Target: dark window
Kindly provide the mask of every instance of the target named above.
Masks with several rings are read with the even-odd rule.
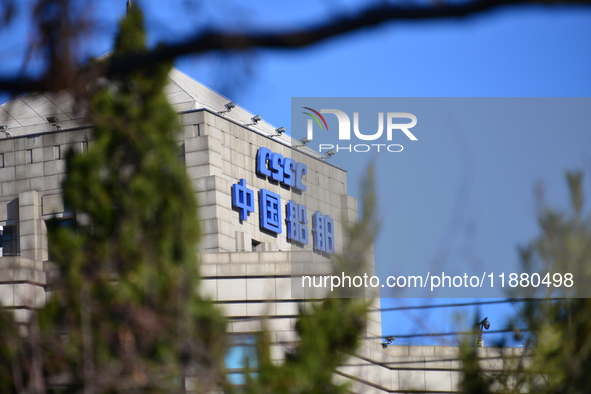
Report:
[[[58,218],[56,219],[57,227],[62,228],[70,228],[75,229],[76,227],[76,220],[74,216],[67,216],[69,217],[62,218]],[[51,244],[48,244],[48,256],[50,260],[53,260],[54,255],[53,257],[52,251]]]
[[[66,218],[59,218],[57,222],[59,227],[66,227],[75,228],[76,224],[75,218],[73,217],[68,217]]]
[[[264,245],[262,242],[252,239],[252,244],[251,242],[252,247],[251,251],[264,251]]]
[[[1,237],[1,244],[4,257],[5,256],[15,256],[19,254],[19,248],[18,237],[17,226],[4,226],[3,233]]]

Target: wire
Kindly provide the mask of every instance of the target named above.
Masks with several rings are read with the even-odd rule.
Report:
[[[367,362],[366,363],[346,364],[339,365],[348,367],[355,366],[360,366],[377,365],[386,367],[390,369],[403,369],[406,367],[396,368],[389,368],[389,366],[393,366],[409,364],[449,362],[463,361],[459,357],[439,359],[429,359],[428,356],[407,356],[416,358],[413,360],[396,361],[382,362],[370,359],[366,357],[357,354],[349,353],[350,356]],[[504,360],[517,359],[532,357],[532,355],[525,352],[523,354],[517,355],[480,356],[479,355],[478,360],[495,360],[500,359]],[[449,370],[450,368],[442,367],[441,369]],[[412,369],[417,370],[416,366],[411,368]],[[440,368],[429,368],[436,370]]]
[[[439,304],[431,305],[403,306],[405,307],[378,308],[369,310],[369,312],[377,311],[384,312],[403,310],[422,309],[440,308],[457,307],[474,306],[478,305],[497,304],[505,303],[524,302],[544,302],[549,301],[564,300],[564,298],[542,298],[538,299],[528,298],[507,298],[502,300],[484,301],[477,301],[462,303]]]
[[[372,309],[368,312],[385,312],[405,310],[460,307],[495,304],[523,302],[542,302],[562,300],[566,298],[545,298],[541,299],[519,298],[507,298],[507,299],[487,301],[475,301],[463,303],[436,304],[434,305],[422,305]],[[369,339],[367,340],[377,339],[381,340],[387,337],[393,337],[401,339],[415,338],[434,337],[452,336],[461,335],[474,335],[475,331],[450,331],[452,332],[428,333],[402,334],[392,334],[380,336],[370,336],[360,337],[360,339]],[[268,316],[265,315],[261,316],[237,316],[229,317],[232,322],[243,322],[270,319],[268,320],[281,319],[296,319],[300,315],[272,315]],[[487,334],[514,333],[520,333],[529,332],[530,330],[526,328],[515,327],[508,329],[486,331]],[[270,302],[266,300],[260,302]]]
[[[433,337],[451,336],[462,335],[473,335],[476,333],[473,331],[453,331],[451,332],[429,333],[406,334],[398,335],[370,336],[361,337],[358,339],[369,339],[367,340],[376,339],[382,339],[386,337],[394,337],[395,339],[410,338]],[[517,333],[530,332],[530,329],[522,328],[514,328],[510,329],[493,330],[486,331],[487,334],[510,333]],[[237,335],[252,335],[260,333],[254,330],[253,332],[244,332],[234,333]],[[398,346],[396,345],[388,345],[391,346]]]
[[[435,337],[447,336],[462,335],[473,335],[476,333],[473,331],[452,331],[454,332],[432,333],[404,334],[400,335],[394,335],[374,336],[362,337],[362,339],[381,339],[386,337],[405,338]],[[518,332],[529,332],[529,329],[515,328],[514,329],[510,329],[494,330],[486,331],[487,334],[503,333]]]
[[[496,304],[524,302],[543,302],[564,300],[567,298],[507,298],[502,300],[482,301],[475,301],[463,303],[436,304],[432,305],[422,305],[369,309],[368,313],[397,311],[406,310],[463,307]],[[216,302],[214,303],[221,305],[244,304],[249,304],[266,303],[270,304],[275,303],[303,303],[305,302],[310,304],[323,301],[324,299],[291,299],[289,300],[243,300]],[[242,321],[247,320],[258,320],[266,318],[272,319],[277,318],[296,318],[300,315],[271,315],[269,316],[231,316],[228,318]]]
[[[518,298],[506,298],[508,299],[489,301],[476,301],[464,303],[453,303],[447,304],[425,305],[409,306],[386,308],[381,308],[369,309],[367,313],[399,311],[403,310],[424,309],[444,308],[457,307],[461,307],[482,305],[523,302],[542,302],[562,300],[566,298],[550,298],[540,299]],[[281,319],[298,318],[300,314],[294,314],[292,315],[272,315],[250,316],[229,316],[228,318],[233,321],[246,321],[271,319]],[[234,304],[236,303],[241,304],[246,302],[242,301],[237,301],[235,302],[228,302],[220,303],[220,305]],[[266,300],[262,300],[257,303],[274,303],[276,301]],[[248,303],[256,303],[258,302],[250,300]],[[319,299],[314,301],[318,302],[323,301]],[[304,302],[295,300],[291,302]],[[282,300],[280,302],[286,302],[288,301]],[[306,302],[311,303],[308,299]]]
[[[339,365],[338,367],[362,367],[375,365],[387,368],[393,370],[418,370],[417,366],[409,367],[403,367],[404,364],[436,363],[449,362],[458,362],[463,360],[460,358],[430,359],[410,360],[386,362],[381,362],[364,357],[357,354],[348,354],[353,357],[367,362],[364,363],[344,363]],[[533,356],[525,353],[520,355],[508,355],[488,356],[478,357],[478,361],[493,360],[512,360],[530,358]],[[432,367],[420,368],[421,371],[428,370],[439,371],[462,370],[458,367],[453,367]],[[247,368],[231,368],[227,369],[227,373],[243,373],[247,371]],[[494,370],[483,370],[483,372],[498,372],[498,370]],[[249,372],[253,372],[254,370],[250,368]]]

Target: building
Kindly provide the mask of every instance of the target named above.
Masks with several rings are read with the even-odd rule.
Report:
[[[238,106],[227,105],[229,100],[174,69],[166,93],[171,103],[180,115],[182,126],[179,143],[187,170],[199,202],[203,236],[200,247],[203,292],[215,300],[231,320],[229,329],[233,334],[246,336],[261,329],[261,316],[268,315],[275,358],[281,360],[286,347],[298,340],[293,329],[298,306],[324,294],[311,291],[297,291],[292,281],[295,274],[321,274],[330,272],[330,254],[341,252],[346,239],[343,230],[345,222],[357,220],[357,201],[347,193],[346,172],[324,160],[292,138]],[[60,187],[65,173],[64,153],[69,149],[84,151],[92,141],[92,125],[88,124],[71,94],[64,93],[57,95],[25,95],[2,105],[0,109],[0,125],[5,126],[0,137],[0,224],[3,228],[0,268],[0,301],[4,307],[12,308],[18,321],[24,323],[35,308],[42,306],[51,289],[51,274],[45,221],[55,216],[66,222],[74,219],[74,214],[63,206]],[[354,393],[404,392],[457,392],[460,375],[457,348],[437,346],[382,346],[382,329],[377,298],[370,314],[365,339],[356,354],[339,371],[335,379],[352,380]],[[499,369],[498,360],[490,360],[488,369]],[[483,348],[483,354],[494,355],[495,350]],[[288,173],[280,174],[279,167],[292,168]],[[292,217],[284,217],[288,203]],[[368,270],[374,270],[372,258]],[[368,293],[368,297],[378,297],[376,293]]]

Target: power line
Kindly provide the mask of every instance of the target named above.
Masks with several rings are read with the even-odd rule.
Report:
[[[361,339],[381,339],[386,337],[405,338],[435,337],[449,336],[460,335],[472,335],[476,333],[473,331],[451,331],[453,332],[433,333],[426,333],[410,334],[396,335],[372,336],[364,337]],[[529,332],[529,329],[515,328],[514,329],[510,329],[494,330],[486,331],[486,334],[502,333],[519,332]]]
[[[385,312],[406,310],[421,309],[448,308],[508,303],[527,302],[542,302],[562,300],[566,298],[543,298],[539,299],[523,298],[507,298],[502,300],[480,301],[474,301],[463,303],[435,304],[436,305],[421,305],[371,309],[367,312]],[[462,335],[473,335],[474,331],[453,331],[449,332],[429,333],[401,334],[393,334],[381,336],[369,336],[359,338],[361,339],[377,339],[381,340],[386,337],[393,337],[401,339],[432,337],[438,337]],[[270,319],[268,320],[283,319],[295,319],[300,317],[300,315],[273,315],[267,316],[264,315],[260,316],[237,316],[229,317],[231,321],[238,322],[243,322]],[[526,328],[516,328],[488,331],[487,334],[504,333],[520,333],[529,332],[530,330]]]
[[[384,338],[389,337],[393,337],[397,339],[401,339],[429,337],[441,337],[445,336],[468,335],[474,335],[476,331],[449,331],[451,332],[427,333],[405,334],[393,334],[381,336],[370,336],[360,337],[360,339],[368,339],[366,340],[377,339],[381,340]],[[486,332],[486,334],[513,333],[521,333],[530,332],[530,329],[524,328],[509,328],[511,329],[491,330]],[[237,332],[233,334],[240,335],[255,335],[261,332],[254,331],[252,332]],[[392,346],[397,346],[395,345],[389,345]]]
[[[475,301],[463,303],[438,304],[430,305],[424,305],[408,306],[385,308],[370,309],[369,312],[377,311],[384,312],[404,310],[421,309],[443,308],[454,307],[459,307],[472,306],[494,304],[508,303],[521,302],[544,302],[549,301],[564,300],[564,298],[542,298],[538,299],[530,298],[507,298],[502,300],[482,301]]]
[[[336,368],[345,367],[364,367],[376,365],[393,370],[407,370],[414,371],[419,369],[419,367],[413,366],[405,367],[404,364],[437,363],[450,362],[458,362],[463,360],[459,357],[455,358],[434,359],[412,360],[382,362],[366,358],[366,357],[355,354],[348,354],[353,357],[367,362],[364,363],[346,363],[341,364]],[[487,356],[478,357],[478,361],[503,360],[519,360],[533,357],[531,354],[524,353],[520,355],[509,355]],[[421,371],[429,370],[434,371],[461,371],[461,367],[453,367],[420,367]],[[256,372],[256,368],[252,369],[241,367],[236,368],[227,368],[227,373],[232,374],[249,372],[251,373]],[[498,372],[498,370],[491,369],[486,371],[486,369],[482,372]]]
[[[431,305],[420,305],[369,309],[368,313],[397,311],[408,310],[431,309],[474,306],[496,304],[510,303],[527,302],[543,302],[564,300],[567,298],[507,298],[502,300],[480,301],[474,301],[462,303],[437,304]],[[321,302],[325,299],[307,299],[305,300],[269,300],[227,301],[218,303],[222,305],[242,304],[247,303],[251,304],[262,303],[269,303],[305,302],[312,304],[315,302]],[[292,318],[298,318],[298,314],[292,315],[280,315],[258,316],[229,316],[230,319],[238,321],[258,320],[265,319]]]
[[[431,305],[424,305],[408,306],[385,308],[381,308],[369,309],[367,313],[399,311],[404,310],[427,309],[459,307],[473,306],[508,303],[525,302],[542,302],[562,300],[566,298],[547,298],[541,299],[519,298],[508,298],[503,300],[483,301],[477,301],[462,303],[439,304]],[[278,319],[291,319],[300,317],[300,314],[293,314],[289,315],[271,315],[249,316],[227,316],[230,320],[239,322],[246,321],[251,321],[269,319],[269,320]],[[239,304],[244,303],[242,300],[230,303],[227,302],[223,304]],[[262,300],[258,303],[272,303],[275,301]],[[257,303],[257,301],[251,301],[248,303]],[[320,302],[323,300],[318,300],[316,301]]]
[[[421,359],[411,360],[382,362],[374,360],[355,354],[348,354],[351,356],[367,362],[365,363],[348,363],[340,364],[339,367],[360,367],[374,365],[382,366],[391,369],[400,369],[417,370],[417,367],[405,367],[395,368],[395,366],[411,364],[452,362],[461,361],[463,360],[458,357],[453,358],[435,359]],[[478,361],[493,360],[510,360],[528,358],[533,356],[530,354],[524,354],[520,355],[509,355],[487,356],[478,357]],[[232,373],[240,372],[245,370],[245,368],[233,368],[228,370]],[[434,367],[426,369],[437,370],[449,370],[453,368],[444,367],[437,368]],[[250,345],[249,346],[254,347],[254,345]],[[421,370],[425,370],[422,367]]]

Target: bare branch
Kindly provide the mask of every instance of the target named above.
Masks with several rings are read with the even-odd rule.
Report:
[[[95,64],[80,72],[81,76],[111,76],[122,73],[126,73],[145,65],[172,60],[183,55],[203,53],[222,50],[237,51],[260,48],[289,50],[309,46],[321,41],[366,28],[394,21],[421,21],[437,19],[447,19],[467,17],[505,6],[523,4],[543,4],[547,5],[566,4],[574,4],[591,5],[591,0],[556,0],[542,1],[520,0],[478,0],[473,2],[427,7],[405,7],[398,4],[385,4],[381,2],[368,6],[351,16],[345,16],[321,23],[308,29],[283,32],[256,32],[236,33],[216,30],[204,31],[189,39],[175,43],[168,43],[141,54],[135,54],[117,58],[112,58],[108,64]],[[0,91],[20,92],[49,90],[52,86],[52,76],[39,79],[25,78],[18,79],[0,75]]]

